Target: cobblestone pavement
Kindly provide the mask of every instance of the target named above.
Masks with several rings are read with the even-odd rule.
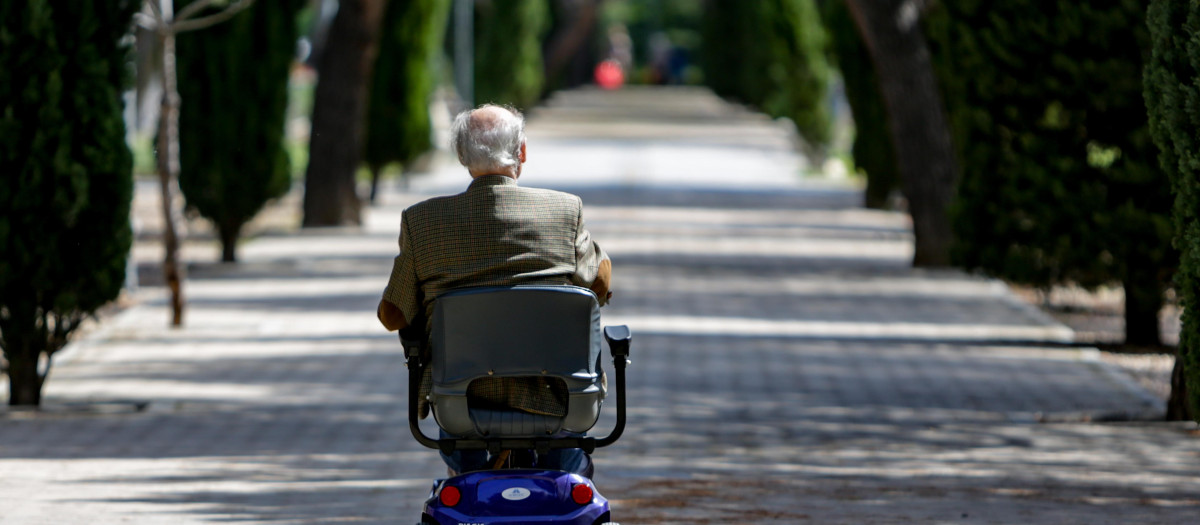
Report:
[[[851,186],[798,178],[803,165],[778,127],[698,92],[630,91],[612,98],[589,92],[567,94],[531,118],[530,166],[521,183],[573,189],[584,197],[590,229],[614,257],[616,293],[604,322],[629,324],[635,332],[628,430],[617,446],[597,452],[597,482],[623,523],[1187,523],[1200,511],[1200,441],[1194,424],[1131,422],[1160,410],[1159,402],[1090,351],[1039,343],[1069,342],[1072,332],[1016,299],[1001,283],[952,272],[910,270],[911,238],[903,215],[856,209],[858,194]],[[161,288],[143,286],[134,306],[110,318],[65,353],[47,386],[47,411],[0,413],[0,523],[412,523],[431,479],[445,472],[435,454],[419,447],[407,433],[405,373],[398,343],[378,327],[373,311],[394,254],[400,210],[412,202],[465,183],[465,176],[445,166],[401,192],[391,187],[362,229],[262,235],[243,246],[242,264],[226,266],[204,262],[217,253],[210,240],[192,240],[186,328],[170,330]],[[668,161],[681,155],[701,174],[690,181]],[[576,159],[589,159],[587,181],[570,177]],[[140,244],[135,256],[145,265],[156,257],[154,247]],[[611,425],[611,411],[597,427],[600,434]]]

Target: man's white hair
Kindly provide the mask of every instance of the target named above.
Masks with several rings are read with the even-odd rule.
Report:
[[[507,171],[520,165],[519,155],[521,146],[525,141],[524,116],[513,107],[484,104],[473,110],[463,111],[457,115],[451,127],[451,146],[456,152],[460,163],[473,172]],[[474,112],[491,108],[501,109],[508,113],[497,119],[487,120],[470,118]]]

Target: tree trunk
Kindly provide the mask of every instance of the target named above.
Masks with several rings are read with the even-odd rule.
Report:
[[[164,279],[169,289],[172,312],[171,326],[182,326],[183,306],[182,290],[183,272],[178,261],[179,240],[177,236],[174,201],[180,167],[178,133],[179,96],[177,86],[175,55],[175,35],[168,31],[162,31],[159,36],[162,53],[162,72],[163,94],[160,115],[157,159],[159,175],[161,205],[163,216],[164,261],[163,266]]]
[[[1154,264],[1145,257],[1135,253],[1126,255],[1126,273],[1124,283],[1124,292],[1125,344],[1129,346],[1150,347],[1161,347],[1159,314],[1163,304],[1163,289],[1158,278],[1158,271]],[[1193,420],[1186,381],[1183,373],[1184,360],[1180,359],[1178,349],[1171,379],[1171,388],[1166,409],[1165,419],[1170,421]]]
[[[888,209],[889,199],[891,193],[891,189],[882,184],[876,184],[868,174],[867,179],[867,185],[864,191],[864,207],[870,209],[884,210]]]
[[[355,176],[362,155],[365,111],[368,100],[368,88],[384,0],[341,0],[338,12],[332,23],[326,44],[318,65],[318,83],[314,97],[310,146],[310,161],[307,167],[303,227],[361,225],[361,203],[357,193]]]
[[[222,256],[221,261],[228,263],[236,262],[236,251],[237,245],[240,235],[241,225],[221,225],[218,232],[222,248]]]
[[[8,355],[9,401],[9,406],[39,406],[41,401],[41,395],[43,379],[37,372],[38,356],[35,352],[31,357],[28,350],[20,348]]]
[[[1170,396],[1167,402],[1166,421],[1188,421],[1197,420],[1197,416],[1193,414],[1193,407],[1190,402],[1184,369],[1184,362],[1177,354],[1171,378],[1171,389]]]
[[[379,182],[381,177],[382,167],[373,165],[369,166],[371,176],[369,202],[373,206],[376,202]]]
[[[564,80],[563,87],[573,87],[590,81],[590,67],[584,71],[584,75],[581,79],[575,70],[579,58],[586,57],[587,51],[585,47],[594,37],[597,25],[599,10],[599,0],[559,0],[559,11],[565,15],[566,20],[561,22],[561,26],[547,42],[545,54],[545,76],[547,83],[544,89],[549,89],[569,66],[573,69]]]
[[[908,201],[915,238],[914,266],[925,267],[948,266],[952,232],[947,214],[957,181],[957,167],[947,120],[920,22],[925,2],[920,0],[846,0],[874,63],[887,111],[903,192]]]
[[[1159,313],[1163,304],[1163,292],[1157,276],[1157,270],[1151,262],[1135,255],[1127,258],[1124,292],[1125,344],[1135,346],[1160,346]]]

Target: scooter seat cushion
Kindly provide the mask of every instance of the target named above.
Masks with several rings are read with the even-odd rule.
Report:
[[[500,410],[481,408],[470,408],[469,413],[479,435],[474,437],[544,437],[555,434],[561,430],[562,417],[558,417],[535,414],[514,410]]]

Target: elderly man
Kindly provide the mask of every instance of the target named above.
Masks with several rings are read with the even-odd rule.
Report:
[[[453,148],[473,179],[465,193],[430,199],[407,208],[401,217],[400,253],[395,259],[390,279],[378,308],[378,318],[388,330],[402,329],[422,318],[428,324],[435,299],[444,292],[462,287],[531,284],[572,284],[592,289],[602,305],[608,303],[612,264],[584,227],[579,197],[555,191],[518,187],[517,182],[527,157],[523,117],[516,109],[486,105],[457,115],[451,129]],[[566,413],[567,399],[559,384],[540,378],[485,378],[473,381],[467,393],[475,402],[541,414],[560,416]],[[539,460],[539,466],[590,474],[592,462],[581,450],[556,451]],[[452,472],[462,472],[486,468],[486,452],[471,452],[442,455]],[[425,397],[431,385],[428,369],[421,385],[420,416],[425,419],[429,409]]]

